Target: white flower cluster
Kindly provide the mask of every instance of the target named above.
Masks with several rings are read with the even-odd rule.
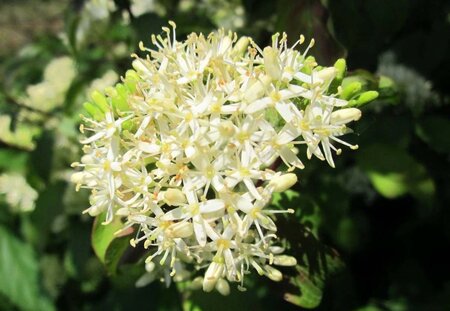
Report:
[[[4,194],[6,201],[9,205],[12,211],[17,212],[30,212],[34,210],[35,206],[35,202],[38,196],[37,191],[30,186],[27,182],[25,178],[21,175],[15,173],[13,174],[0,174],[0,194]]]
[[[49,112],[63,104],[67,92],[77,73],[74,61],[70,57],[64,56],[62,57],[56,58],[49,63],[45,69],[44,74],[43,81],[33,85],[29,85],[26,90],[27,96],[20,101],[25,105],[39,111]]]
[[[149,53],[145,59],[135,55],[134,71],[129,71],[121,84],[106,90],[107,97],[97,92],[86,106],[93,118],[84,117],[82,132],[91,132],[83,142],[85,154],[80,162],[73,165],[84,169],[74,174],[72,179],[80,187],[92,189],[90,207],[85,211],[94,216],[107,212],[105,225],[115,217],[124,218],[124,229],[137,228],[137,235],[130,243],[135,246],[141,243],[150,250],[146,263],[156,260],[172,269],[171,276],[175,275],[180,262],[206,270],[201,284],[206,292],[215,289],[225,293],[229,282],[241,282],[251,268],[275,281],[282,280],[282,273],[271,265],[288,266],[297,264],[295,258],[282,254],[283,248],[277,245],[277,227],[273,220],[275,213],[292,212],[268,209],[273,193],[284,191],[298,182],[296,175],[275,167],[276,159],[281,158],[289,171],[304,166],[298,155],[297,145],[306,144],[308,159],[313,155],[334,166],[332,151],[339,153],[333,142],[356,148],[338,138],[349,131],[345,124],[360,118],[360,111],[355,108],[344,108],[348,102],[326,93],[337,72],[333,67],[317,70],[316,64],[305,57],[314,40],[303,53],[293,48],[304,42],[303,36],[292,47],[288,47],[286,35],[274,35],[272,46],[261,49],[249,38],[221,31],[207,35],[193,33],[183,42],[176,41],[174,22],[171,29],[163,28],[168,37],[151,36],[156,49],[147,49],[141,44],[141,50]]]

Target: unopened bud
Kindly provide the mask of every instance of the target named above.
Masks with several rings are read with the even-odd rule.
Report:
[[[218,292],[224,296],[228,296],[230,292],[230,288],[229,284],[225,279],[221,278],[217,281],[217,282],[215,287]]]
[[[244,54],[245,50],[246,51],[250,41],[249,42],[249,38],[244,36],[239,39],[234,46],[232,52],[232,54],[236,56],[240,56]]]
[[[84,172],[76,172],[72,174],[70,179],[72,183],[79,184],[83,183],[84,178],[85,174]]]
[[[148,272],[152,272],[155,268],[155,263],[152,261],[145,263],[145,270]]]
[[[104,114],[100,108],[93,104],[89,102],[85,102],[83,105],[84,108],[91,117],[98,121],[103,120],[104,118]]]
[[[346,60],[342,58],[341,58],[337,60],[334,65],[334,69],[335,67],[337,71],[336,74],[336,78],[340,80],[343,79],[344,76],[346,71]]]
[[[212,262],[209,266],[205,274],[205,276],[203,282],[203,290],[206,292],[211,292],[214,288],[216,284],[216,283],[221,276],[223,272],[224,268],[224,265],[220,263]]]
[[[331,117],[331,124],[335,125],[339,125],[346,124],[352,121],[356,121],[360,119],[361,115],[361,111],[359,109],[355,108],[345,108],[332,112]]]
[[[297,260],[294,257],[286,255],[277,255],[279,256],[274,256],[273,261],[274,264],[280,266],[294,266],[297,264]]]
[[[313,73],[313,78],[314,82],[321,82],[319,83],[327,84],[332,81],[335,77],[337,72],[337,69],[333,67],[328,67]]]
[[[91,95],[91,97],[94,102],[97,106],[101,110],[104,112],[108,112],[110,110],[110,106],[109,106],[106,98],[103,94],[98,91],[93,91]]]
[[[191,223],[189,222],[180,222],[171,225],[166,229],[167,231],[167,235],[174,238],[186,238],[192,235],[193,233],[193,227]]]
[[[356,100],[356,106],[361,106],[375,99],[379,96],[379,93],[376,91],[367,91],[360,95]]]
[[[87,155],[83,155],[81,159],[81,163],[86,164],[93,164],[95,162],[93,156],[88,154]]]
[[[122,207],[117,210],[115,214],[120,217],[121,216],[129,216],[130,214],[130,209],[126,207]]]
[[[203,280],[204,280],[203,277],[199,276],[197,277],[190,283],[189,288],[193,290],[197,290],[201,288],[202,288]]]
[[[274,80],[278,80],[281,78],[281,74],[282,74],[277,50],[271,47],[265,47],[263,51],[264,63],[265,69],[267,74]]]
[[[149,71],[145,65],[143,64],[142,60],[134,60],[132,63],[132,67],[138,72],[142,72],[147,73]]]
[[[292,173],[288,173],[283,175],[274,177],[270,182],[269,185],[273,187],[273,191],[276,192],[283,192],[287,190],[297,183],[297,179],[298,181],[296,174]]]
[[[283,277],[282,273],[278,270],[268,265],[266,265],[264,266],[266,274],[265,275],[272,280],[276,282],[277,282],[281,281]]]
[[[271,81],[271,77],[267,75],[263,75],[256,81],[245,91],[244,95],[244,99],[248,102],[250,103],[262,97],[266,91],[267,87]]]
[[[169,188],[164,194],[164,200],[167,205],[172,206],[178,206],[186,202],[186,198],[182,191],[178,189],[174,188]]]
[[[342,86],[342,90],[340,96],[341,98],[345,99],[349,99],[362,89],[362,84],[358,81],[354,81],[346,85]]]

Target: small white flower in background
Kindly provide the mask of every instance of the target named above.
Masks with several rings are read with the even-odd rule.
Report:
[[[111,14],[117,10],[114,0],[88,0],[84,2],[84,4],[77,25],[75,35],[77,45],[83,44],[89,37],[95,27],[109,20]],[[63,39],[68,43],[69,40],[66,35]]]
[[[87,94],[90,95],[93,91],[98,90],[103,90],[115,84],[119,79],[119,77],[117,73],[112,70],[108,70],[108,71],[104,73],[101,77],[92,81],[87,90]]]
[[[142,285],[155,278],[155,265],[164,265],[165,281],[170,276],[175,278],[192,266],[192,272],[203,268],[202,288],[207,292],[215,289],[224,295],[229,292],[228,282],[239,282],[242,290],[245,275],[252,269],[275,281],[280,281],[284,275],[272,265],[291,266],[296,264],[296,258],[282,254],[283,248],[278,246],[276,214],[295,212],[268,209],[273,193],[286,191],[297,182],[297,176],[289,171],[304,167],[299,150],[305,144],[308,159],[313,155],[334,167],[332,152],[342,152],[333,145],[337,143],[356,149],[339,137],[350,131],[346,126],[349,122],[358,120],[361,114],[358,109],[346,107],[348,102],[327,91],[336,74],[334,67],[316,69],[317,64],[306,61],[306,53],[314,45],[313,40],[302,53],[294,47],[303,45],[303,35],[292,47],[288,47],[286,35],[273,37],[272,46],[262,49],[249,38],[238,38],[236,33],[221,31],[207,35],[191,33],[185,41],[176,41],[175,23],[170,23],[173,29],[163,28],[168,36],[152,35],[153,50],[140,45],[141,50],[148,53],[146,59],[134,55],[133,70],[113,89],[106,90],[107,98],[96,91],[86,108],[92,117],[85,117],[81,130],[90,134],[82,141],[86,155],[72,166],[82,168],[72,178],[79,188],[92,189],[91,206],[85,211],[93,216],[106,212],[106,224],[116,217],[125,217],[123,231],[135,226],[137,234],[130,242],[132,246],[150,248],[147,259],[148,273],[137,284]],[[280,157],[288,169],[277,168],[274,162]],[[270,122],[267,113],[275,115],[276,122]]]
[[[27,97],[22,100],[23,104],[39,111],[48,112],[57,107],[63,104],[66,93],[76,75],[76,70],[74,61],[69,57],[65,56],[52,60],[45,69],[43,81],[37,84],[28,86],[26,90]]]
[[[35,206],[35,202],[38,196],[37,191],[30,187],[23,176],[18,174],[2,174],[0,177],[0,194],[5,195],[5,198],[12,211],[17,212],[29,212],[34,210]]]

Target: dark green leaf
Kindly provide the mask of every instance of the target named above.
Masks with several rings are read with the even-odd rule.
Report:
[[[416,127],[416,131],[417,135],[433,149],[438,152],[445,153],[450,153],[450,123],[449,119],[443,116],[430,116],[425,118],[418,123]]]
[[[54,308],[46,298],[41,295],[38,283],[38,264],[34,253],[31,247],[15,237],[8,231],[4,228],[0,226],[0,275],[2,276],[0,282],[0,292],[8,298],[12,303],[16,305],[22,310],[53,310]]]

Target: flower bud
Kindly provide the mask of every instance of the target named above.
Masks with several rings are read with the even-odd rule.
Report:
[[[205,292],[209,292],[213,290],[219,278],[222,274],[224,269],[224,265],[220,263],[212,262],[211,262],[205,274],[205,276],[203,282],[203,289]]]
[[[292,173],[288,173],[283,175],[274,177],[270,182],[269,185],[273,187],[273,191],[276,192],[283,192],[292,187],[297,181],[298,180],[296,174]]]
[[[172,206],[178,206],[186,202],[186,198],[182,191],[178,189],[174,188],[169,188],[164,194],[164,200],[167,205]]]
[[[276,282],[277,282],[281,281],[283,277],[282,273],[278,270],[268,265],[266,265],[264,266],[265,270],[265,275],[270,279]]]
[[[84,211],[82,212],[85,213],[87,212],[90,216],[94,217],[100,215],[103,211],[104,213],[105,208],[102,206],[96,205],[94,205]]]
[[[145,270],[148,272],[152,272],[155,268],[155,263],[152,261],[145,263]]]
[[[244,95],[244,99],[249,103],[250,103],[263,96],[269,83],[271,82],[271,77],[267,75],[264,75],[260,76],[258,80],[257,80],[245,91]]]
[[[332,112],[331,117],[331,124],[335,125],[339,125],[346,124],[352,121],[356,121],[360,119],[361,115],[361,111],[359,109],[355,108],[345,108]]]
[[[141,60],[135,60],[132,62],[132,66],[137,72],[148,73],[149,73],[149,71],[146,66],[145,66]]]
[[[85,174],[84,172],[76,172],[71,175],[70,179],[72,183],[79,184],[83,183],[84,178]]]
[[[335,77],[337,73],[337,69],[333,67],[328,67],[316,72],[313,73],[313,78],[314,82],[319,82],[325,84],[327,84],[332,81]]]
[[[281,74],[282,74],[278,56],[278,51],[271,47],[265,47],[263,51],[264,63],[265,69],[267,74],[274,80],[278,80],[281,78]]]
[[[118,216],[129,216],[130,214],[130,209],[126,207],[122,207],[117,210],[115,214]]]
[[[217,281],[217,282],[215,287],[218,292],[224,296],[228,296],[230,292],[230,288],[229,284],[225,279],[221,278]]]
[[[294,257],[286,255],[277,255],[279,256],[274,256],[273,261],[274,264],[280,266],[294,266],[297,264],[297,260]]]
[[[194,290],[198,290],[198,289],[202,288],[203,281],[204,281],[203,277],[199,276],[198,275],[189,285],[189,289]]]
[[[340,97],[344,99],[349,99],[354,95],[361,90],[362,86],[362,85],[359,81],[355,81],[348,84],[349,85],[342,86],[342,90],[340,94]]]
[[[81,159],[81,163],[86,164],[94,164],[95,161],[93,156],[88,154],[84,155],[83,155]]]
[[[92,91],[91,97],[94,102],[101,111],[106,112],[110,110],[106,97],[101,93],[98,91],[94,91],[93,93]]]
[[[361,106],[375,99],[379,96],[379,93],[376,91],[367,91],[360,95],[356,100],[356,106]]]
[[[189,222],[181,222],[170,225],[166,230],[167,234],[167,235],[173,238],[186,238],[192,235],[193,233],[193,227],[191,223]]]
[[[89,115],[93,118],[98,121],[100,121],[104,119],[104,114],[99,107],[89,102],[85,102],[83,105],[84,108]]]
[[[337,71],[336,76],[337,79],[342,80],[345,74],[346,70],[346,60],[342,58],[340,58],[335,62],[334,67]]]
[[[244,36],[239,39],[234,46],[232,52],[232,54],[238,57],[242,56],[246,50],[249,44],[249,38]]]

